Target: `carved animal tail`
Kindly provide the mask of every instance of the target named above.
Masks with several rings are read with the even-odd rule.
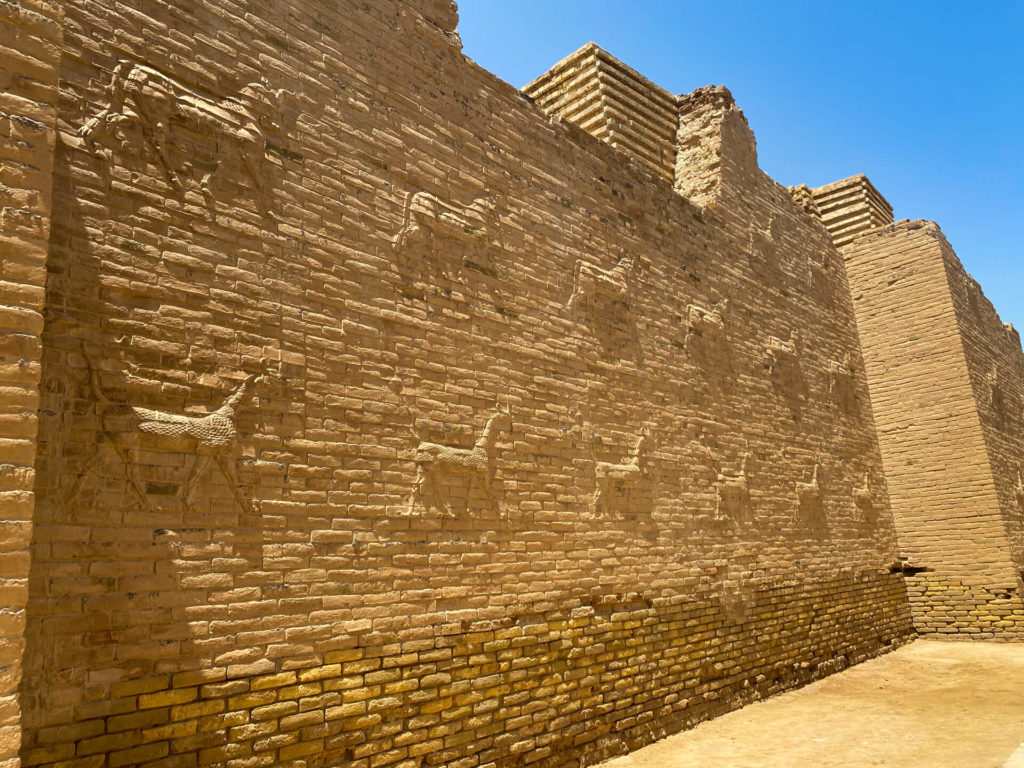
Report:
[[[221,413],[233,413],[246,397],[249,389],[258,377],[258,374],[251,374],[242,381],[232,394],[227,397],[218,410]]]
[[[88,370],[90,387],[97,403],[101,405],[106,405],[110,402],[102,390],[98,371],[91,356],[86,349],[84,340],[81,344],[82,353]]]
[[[405,194],[402,221],[398,233],[392,240],[392,247],[397,250],[403,245],[406,238],[411,219],[411,212],[414,193],[412,190],[407,190]]]

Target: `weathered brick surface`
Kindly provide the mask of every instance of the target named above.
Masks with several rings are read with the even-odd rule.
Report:
[[[17,765],[21,736],[17,690],[21,678],[34,504],[33,484],[42,351],[43,312],[47,246],[49,236],[58,77],[62,30],[58,3],[28,0],[0,4],[0,767],[11,768]]]
[[[753,134],[725,89],[705,89],[682,99],[674,184],[538,107],[461,56],[451,2],[245,4],[222,0],[136,6],[66,2],[45,330],[21,752],[24,765],[556,766],[606,755],[883,651],[912,633],[856,330],[843,263],[824,228],[757,168]]]
[[[844,248],[902,555],[912,568],[927,569],[907,580],[917,628],[920,633],[1020,639],[1024,625],[1024,605],[1021,595],[1024,487],[1018,495],[1020,457],[1024,455],[1024,431],[1021,424],[1024,366],[1018,334],[1003,325],[978,286],[966,273],[946,239],[934,222],[903,222],[862,235]]]

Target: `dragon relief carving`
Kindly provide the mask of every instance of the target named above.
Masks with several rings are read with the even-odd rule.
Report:
[[[806,518],[820,524],[825,522],[824,502],[822,488],[819,476],[821,468],[820,463],[816,459],[809,482],[798,481],[794,484],[801,514]]]
[[[742,458],[739,470],[716,468],[717,504],[714,518],[715,522],[737,522],[746,521],[749,516],[750,508],[749,467],[751,455],[748,450]]]
[[[185,189],[184,175],[177,170],[170,157],[171,125],[181,123],[216,142],[218,156],[201,177],[200,188],[208,206],[214,206],[212,180],[229,151],[237,156],[250,179],[262,214],[271,215],[262,192],[264,174],[262,169],[267,145],[264,126],[277,126],[274,120],[288,91],[271,88],[265,79],[244,86],[235,94],[218,101],[204,96],[152,67],[123,60],[114,69],[107,89],[108,99],[106,106],[79,129],[78,134],[90,146],[100,134],[136,121],[144,126],[150,144],[162,166],[169,184],[179,192]]]
[[[830,360],[828,370],[828,378],[829,394],[843,412],[850,413],[856,411],[858,404],[856,377],[856,360],[852,352],[847,352],[844,356],[842,361]]]
[[[98,370],[89,354],[85,353],[90,388],[94,399],[101,438],[110,444],[124,465],[128,482],[148,512],[155,511],[145,488],[136,471],[138,450],[148,450],[157,452],[191,454],[193,458],[187,477],[180,489],[180,497],[188,508],[192,508],[195,485],[211,461],[216,461],[238,504],[246,512],[252,512],[251,504],[243,497],[233,455],[238,439],[237,412],[254,397],[254,388],[268,378],[266,373],[250,374],[239,383],[216,410],[201,416],[179,414],[110,401],[104,393]],[[69,499],[76,497],[88,473],[103,454],[98,448],[87,461],[71,488]]]

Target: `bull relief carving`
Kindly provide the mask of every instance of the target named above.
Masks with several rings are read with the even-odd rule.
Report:
[[[997,426],[1004,427],[1006,411],[1004,394],[997,368],[994,365],[986,377],[987,392],[990,408]]]
[[[756,222],[752,221],[749,228],[749,237],[748,254],[751,261],[767,261],[771,255],[774,245],[774,238],[775,216],[773,213],[769,218],[766,226],[762,226]]]
[[[725,340],[725,322],[728,305],[728,299],[723,299],[715,304],[711,311],[697,305],[690,304],[687,308],[688,325],[684,345],[687,350],[706,349],[707,345]]]
[[[217,143],[217,155],[201,178],[200,188],[209,208],[214,206],[212,182],[214,176],[229,153],[236,155],[250,179],[261,214],[270,215],[262,189],[264,176],[263,167],[267,144],[263,125],[273,125],[287,91],[270,87],[266,80],[246,85],[233,95],[218,101],[206,97],[152,67],[123,60],[115,67],[107,90],[109,103],[81,127],[78,133],[90,146],[99,135],[134,122],[141,124],[171,186],[180,192],[185,190],[185,176],[176,169],[170,155],[171,127],[173,123],[180,123]]]
[[[186,480],[179,490],[179,497],[190,510],[196,483],[211,461],[216,461],[238,504],[247,513],[252,511],[251,505],[242,494],[233,454],[238,441],[237,412],[253,398],[255,387],[266,379],[266,374],[251,374],[243,380],[216,410],[202,416],[193,416],[161,411],[110,401],[103,392],[98,371],[89,355],[85,354],[91,391],[95,400],[101,435],[114,449],[124,466],[129,483],[148,512],[156,511],[137,473],[136,453],[141,450],[169,453],[191,454],[193,458]],[[87,474],[103,454],[98,448],[82,468],[70,492],[70,500],[77,495]]]
[[[777,386],[783,389],[793,391],[798,390],[802,376],[800,365],[800,358],[802,350],[801,336],[799,330],[793,330],[789,340],[785,341],[773,336],[769,338],[768,349],[768,367],[770,375]]]
[[[423,487],[430,481],[436,507],[449,517],[456,517],[450,505],[441,503],[439,487],[440,476],[465,477],[467,495],[474,480],[483,491],[493,509],[498,509],[498,503],[493,491],[495,476],[495,452],[497,438],[501,431],[511,429],[511,418],[507,411],[499,408],[491,413],[472,448],[455,447],[422,440],[417,445],[414,461],[417,467],[417,476],[408,504],[408,514],[413,514],[417,499],[422,499]]]
[[[441,236],[469,244],[487,244],[494,235],[497,223],[497,201],[492,195],[481,197],[464,206],[447,202],[426,191],[411,192],[406,193],[401,227],[392,240],[392,250],[401,251],[416,241],[423,241],[432,252],[435,247],[437,238]]]
[[[743,522],[748,520],[750,511],[750,499],[748,474],[751,455],[749,451],[743,455],[739,470],[718,468],[716,473],[717,499],[717,504],[714,518],[715,522]]]
[[[639,491],[643,477],[644,451],[649,429],[645,426],[638,438],[628,461],[621,463],[595,461],[595,490],[593,498],[593,508],[596,515],[608,511],[611,505],[609,499],[622,500],[628,509],[631,499],[631,495]]]
[[[636,255],[622,256],[611,269],[605,269],[584,259],[577,260],[574,270],[574,289],[565,307],[574,315],[582,304],[593,314],[598,301],[607,301],[621,304],[629,312],[631,291],[631,280],[638,261]]]
[[[862,486],[853,486],[853,495],[855,506],[865,518],[869,518],[874,508],[874,496],[871,484],[871,480],[870,471],[865,471]]]
[[[801,514],[807,519],[818,524],[825,524],[825,515],[823,495],[820,479],[820,462],[816,460],[809,482],[796,481],[795,488]]]
[[[856,412],[859,404],[857,395],[856,376],[856,365],[853,353],[847,351],[842,362],[830,360],[828,371],[829,395],[836,403],[842,412],[849,414]]]

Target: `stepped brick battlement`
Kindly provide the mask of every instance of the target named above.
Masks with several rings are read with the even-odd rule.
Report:
[[[4,73],[2,311],[0,510],[0,768],[42,766],[541,767],[588,764],[895,648],[922,633],[1020,639],[1024,487],[1020,477],[1023,362],[1017,333],[1004,327],[932,223],[892,223],[892,210],[863,175],[820,188],[782,187],[759,169],[754,132],[724,86],[675,97],[590,43],[519,92],[462,56],[456,5],[448,0],[236,4],[223,0],[126,5],[13,1],[0,8],[0,27],[17,45],[0,50]]]

